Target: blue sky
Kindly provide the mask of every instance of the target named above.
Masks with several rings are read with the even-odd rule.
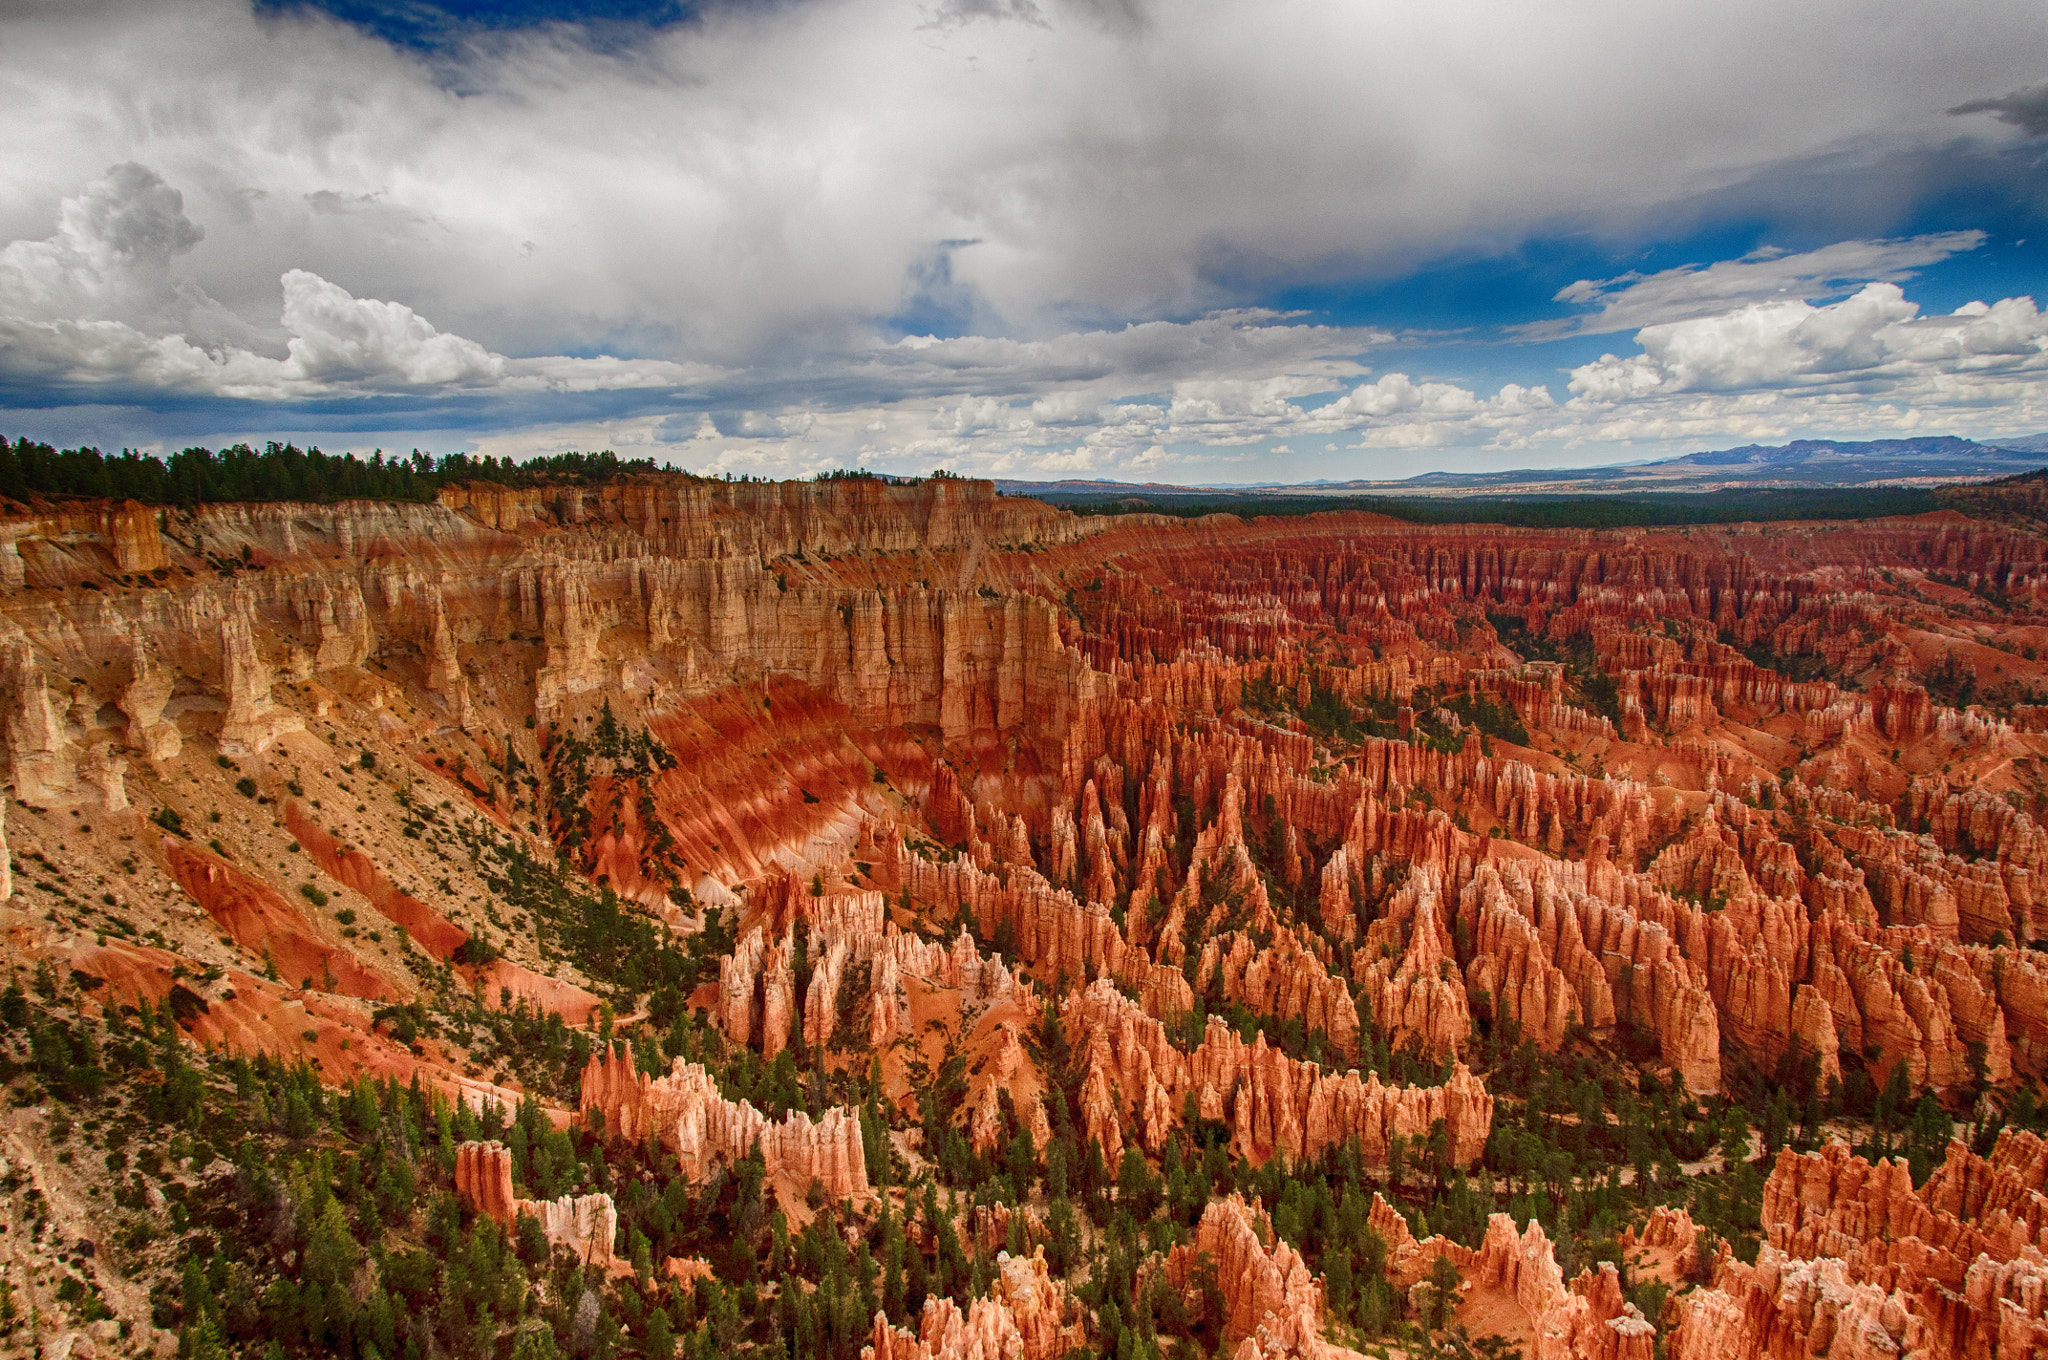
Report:
[[[1437,7],[1236,0],[591,0],[583,4],[330,0],[324,5],[48,1],[0,16],[0,68],[16,123],[0,164],[0,433],[157,449],[246,438],[519,455],[602,446],[699,470],[800,475],[835,466],[1192,482],[1401,477],[1425,471],[1616,462],[1784,438],[1949,434],[1995,439],[2048,426],[2048,23],[2038,4],[1972,3],[1967,25],[1940,8],[1891,1],[1679,7],[1482,0]]]

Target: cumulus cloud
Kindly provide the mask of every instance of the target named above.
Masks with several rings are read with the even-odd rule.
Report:
[[[0,318],[18,325],[105,327],[111,324],[157,334],[175,332],[203,343],[252,335],[253,330],[198,289],[175,278],[172,264],[204,240],[204,230],[185,215],[183,196],[148,167],[125,161],[57,205],[55,231],[46,238],[12,241],[0,247]]]
[[[1733,1],[1709,9],[1481,0],[1463,7],[1247,6],[1227,0],[1158,5],[1000,0],[819,0],[799,6],[722,5],[628,47],[583,41],[572,26],[503,35],[428,63],[309,11],[253,13],[246,0],[100,0],[16,9],[0,59],[16,124],[0,174],[0,236],[33,237],[78,167],[135,159],[181,187],[208,231],[188,260],[206,293],[248,316],[292,267],[407,306],[503,355],[609,351],[727,366],[850,346],[899,309],[945,242],[952,285],[987,309],[976,328],[1029,337],[1082,329],[1072,320],[1183,317],[1234,304],[1264,285],[1403,265],[1571,224],[1607,225],[1856,138],[1936,139],[1944,108],[2037,77],[2039,8],[2016,0],[1984,0],[1964,25],[1912,0]]]
[[[934,430],[944,430],[957,435],[973,434],[998,429],[1021,429],[1028,423],[1028,417],[1013,411],[1007,404],[992,396],[970,396],[962,398],[949,409],[943,409],[934,415],[930,425]]]
[[[1578,396],[1605,403],[1695,392],[1784,391],[1806,393],[1829,390],[1884,395],[1963,395],[1971,389],[1999,387],[2048,375],[2048,325],[2031,298],[2008,298],[1992,306],[1976,301],[1945,317],[1924,317],[1896,284],[1874,282],[1840,303],[1819,307],[1802,302],[1759,303],[1711,317],[1647,327],[1635,337],[1643,352],[1626,358],[1609,355],[1572,371],[1569,389]]]
[[[176,276],[173,263],[204,240],[204,230],[185,215],[182,194],[147,166],[123,162],[58,206],[56,231],[46,239],[13,241],[0,248],[0,379],[54,389],[82,388],[269,401],[426,390],[587,391],[658,385],[674,388],[705,376],[707,370],[667,362],[555,357],[510,360],[461,335],[445,333],[403,303],[358,297],[307,269],[288,269],[278,279],[282,302],[278,328],[268,334],[229,311],[193,282]]]
[[[467,338],[443,333],[402,303],[356,298],[340,287],[304,270],[287,270],[281,280],[284,292],[283,323],[290,336],[287,361],[279,372],[291,380],[313,384],[390,383],[403,386],[488,384],[503,379],[507,361]]]
[[[1674,268],[1647,275],[1632,273],[1605,280],[1578,280],[1557,292],[1554,301],[1598,307],[1591,315],[1521,326],[1513,332],[1523,340],[1543,340],[1571,334],[1603,334],[1718,314],[1740,305],[1768,300],[1811,299],[1839,294],[1847,288],[1874,281],[1894,282],[1912,278],[1917,270],[1982,245],[1986,234],[1979,230],[1967,230],[1888,240],[1851,240],[1796,254],[1767,248],[1733,260]]]
[[[0,268],[18,305],[54,315],[81,316],[131,305],[138,286],[161,280],[174,257],[187,253],[203,239],[204,232],[184,215],[182,195],[148,168],[131,162],[113,165],[105,176],[60,205],[56,233],[45,241],[15,241],[0,251]]]
[[[1029,409],[1032,420],[1038,425],[1052,427],[1100,424],[1104,418],[1103,405],[1086,390],[1069,389],[1046,394],[1035,399]]]
[[[1967,323],[1902,314],[1894,302],[1802,326],[1814,304],[1976,246],[1975,233],[1874,241],[1575,284],[1559,302],[1585,311],[1547,331],[1637,333],[1642,351],[1584,366],[1553,396],[1539,370],[1500,387],[1375,358],[1395,337],[1241,303],[1578,227],[1616,228],[1842,145],[1929,146],[1957,134],[1940,110],[2037,77],[2039,6],[1986,0],[1966,26],[1911,0],[1736,1],[1709,9],[1481,0],[1460,8],[1251,7],[1225,0],[813,0],[798,6],[719,5],[630,47],[594,43],[559,25],[419,58],[313,13],[222,0],[17,5],[0,56],[15,133],[1,157],[0,386],[17,406],[112,401],[189,410],[194,396],[264,404],[251,422],[299,402],[410,414],[438,401],[470,414],[478,440],[605,442],[797,470],[840,462],[1159,469],[1199,448],[1248,459],[1285,440],[1395,448],[1621,437],[1708,419],[1783,420],[1797,402],[1837,401],[1846,421],[2039,386],[2029,358],[1982,348],[2033,326],[2010,301]],[[1977,109],[2029,128],[2025,91]],[[116,166],[82,187],[77,166]]]
[[[1351,451],[1769,436],[1820,412],[1835,429],[1906,428],[1958,411],[1998,408],[2004,421],[2048,420],[2048,322],[2028,297],[1968,305],[1947,316],[1924,316],[1896,282],[1870,282],[1845,300],[1819,305],[1783,294],[1867,273],[1903,273],[1977,243],[1975,233],[1869,242],[1574,286],[1566,299],[1597,304],[1608,318],[1705,311],[1636,328],[1636,350],[1573,368],[1564,403],[1542,384],[1507,382],[1489,395],[1466,383],[1369,371],[1367,361],[1394,338],[1371,328],[1313,325],[1287,314],[1255,309],[1047,335],[868,338],[781,371],[770,364],[741,369],[655,358],[508,355],[437,325],[405,302],[359,296],[309,269],[287,268],[278,279],[275,327],[246,323],[181,272],[206,232],[186,214],[182,193],[149,168],[124,162],[58,204],[50,235],[0,246],[0,382],[84,399],[211,396],[249,402],[483,399],[506,405],[561,398],[615,413],[576,441],[683,451],[698,466],[809,471],[850,462],[954,467],[1019,475],[1159,475],[1174,465],[1284,454],[1302,439],[1342,440]]]

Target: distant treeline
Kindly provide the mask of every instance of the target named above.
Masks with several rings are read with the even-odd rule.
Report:
[[[2024,524],[2036,527],[2048,516],[2048,467],[2034,471],[1975,484],[1961,484],[1942,488],[1940,493],[1944,504],[1977,518]]]
[[[374,454],[368,459],[272,442],[259,451],[243,443],[222,449],[188,448],[164,458],[128,451],[108,456],[91,447],[62,450],[26,439],[0,440],[0,495],[21,501],[38,496],[105,497],[167,506],[244,501],[331,501],[352,499],[430,502],[441,487],[475,480],[511,486],[602,483],[625,474],[655,470],[652,460],[622,460],[610,451],[537,457],[524,462],[459,454],[437,457],[414,450],[410,456]]]
[[[1058,498],[1053,502],[1079,513],[1111,514],[1157,513],[1191,518],[1220,512],[1242,516],[1287,516],[1342,511],[1365,511],[1419,524],[1481,523],[1542,529],[1651,527],[1755,521],[1837,520],[1920,514],[1944,508],[1936,491],[1916,488],[1816,488],[1613,496],[1602,495],[1501,498],[1284,497],[1263,495],[1141,498],[1128,497],[1105,503]]]

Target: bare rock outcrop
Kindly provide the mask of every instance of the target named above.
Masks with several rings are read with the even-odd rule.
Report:
[[[548,1243],[568,1250],[585,1263],[611,1269],[619,1264],[615,1254],[618,1215],[610,1195],[601,1193],[539,1201],[517,1198],[513,1191],[511,1151],[499,1142],[463,1142],[457,1149],[455,1180],[458,1197],[470,1208],[510,1229],[522,1214],[536,1218]]]
[[[1214,1264],[1215,1279],[1223,1298],[1224,1317],[1217,1319],[1226,1346],[1235,1347],[1249,1339],[1255,1342],[1254,1356],[1322,1357],[1328,1353],[1321,1336],[1324,1295],[1320,1279],[1312,1275],[1300,1254],[1276,1236],[1262,1213],[1234,1194],[1228,1199],[1212,1201],[1198,1223],[1193,1241],[1174,1246],[1164,1262],[1165,1277],[1197,1314],[1204,1303],[1197,1282],[1198,1266],[1204,1256]]]
[[[1262,1032],[1249,1045],[1218,1018],[1210,1017],[1203,1043],[1190,1054],[1173,1047],[1164,1027],[1103,979],[1061,1003],[1070,1040],[1084,1047],[1088,1068],[1082,1102],[1092,1135],[1119,1138],[1123,1121],[1130,1118],[1147,1148],[1159,1148],[1192,1094],[1200,1117],[1229,1123],[1234,1151],[1259,1164],[1277,1154],[1313,1159],[1355,1137],[1366,1160],[1384,1166],[1392,1137],[1423,1140],[1442,1122],[1453,1162],[1469,1166],[1481,1153],[1491,1129],[1493,1101],[1481,1081],[1460,1063],[1444,1087],[1383,1086],[1376,1072],[1364,1079],[1354,1070],[1340,1076],[1324,1074],[1317,1065],[1293,1059],[1267,1044]]]
[[[182,749],[182,737],[175,723],[165,720],[164,713],[174,689],[174,678],[158,659],[139,627],[125,637],[124,648],[128,679],[115,702],[128,720],[127,741],[155,764],[172,761]]]
[[[34,806],[47,805],[68,798],[76,781],[75,755],[28,640],[17,637],[0,644],[0,693],[5,695],[6,740],[15,798]]]
[[[1952,1143],[1945,1161],[1916,1192],[1903,1160],[1869,1163],[1837,1142],[1812,1155],[1783,1150],[1766,1186],[1762,1219],[1769,1241],[1752,1267],[1723,1255],[1712,1287],[1684,1297],[1670,1352],[1681,1360],[1707,1356],[1766,1357],[1814,1354],[1886,1355],[1903,1353],[1958,1357],[2048,1354],[2041,1285],[2048,1280],[2048,1143],[2031,1133],[2006,1130],[1988,1159]]]
[[[1439,1236],[1417,1240],[1400,1214],[1376,1194],[1368,1223],[1389,1247],[1388,1276],[1403,1291],[1426,1279],[1438,1257],[1448,1259],[1458,1270],[1467,1291],[1483,1290],[1512,1299],[1526,1317],[1535,1343],[1534,1355],[1551,1360],[1650,1360],[1655,1350],[1655,1326],[1624,1298],[1616,1270],[1608,1263],[1583,1271],[1566,1287],[1552,1246],[1538,1221],[1518,1233],[1509,1214],[1491,1214],[1486,1235],[1476,1250]]]
[[[633,1141],[657,1138],[677,1156],[680,1174],[692,1184],[702,1183],[717,1165],[728,1164],[758,1149],[770,1180],[786,1179],[800,1194],[814,1183],[835,1201],[864,1198],[871,1194],[858,1116],[851,1110],[836,1107],[815,1122],[802,1110],[792,1111],[779,1121],[771,1121],[747,1101],[728,1102],[704,1068],[677,1058],[666,1076],[655,1078],[636,1070],[629,1055],[606,1053],[595,1056],[583,1074],[579,1110],[585,1116],[600,1111],[607,1135]]]
[[[1039,1249],[1026,1258],[999,1251],[995,1259],[996,1275],[989,1297],[971,1300],[964,1314],[952,1299],[927,1298],[916,1334],[889,1326],[884,1314],[875,1314],[871,1343],[863,1349],[863,1360],[1058,1360],[1084,1343],[1085,1331],[1080,1306],[1062,1282],[1053,1279]]]
[[[272,671],[258,653],[251,614],[245,602],[240,602],[218,621],[222,671],[227,710],[218,737],[221,752],[230,755],[259,755],[280,736],[304,728],[300,716],[276,704],[272,696]]]
[[[183,841],[165,837],[161,848],[173,878],[231,939],[264,968],[295,984],[370,999],[388,999],[397,993],[395,987],[341,946],[326,939],[293,903],[267,884],[217,856],[193,849]]]
[[[1382,917],[1373,923],[1353,966],[1371,1001],[1375,1026],[1396,1050],[1412,1045],[1436,1057],[1463,1053],[1472,1029],[1464,979],[1459,974],[1443,912],[1439,877],[1432,869],[1418,870]],[[1404,934],[1407,940],[1405,950],[1396,951]]]

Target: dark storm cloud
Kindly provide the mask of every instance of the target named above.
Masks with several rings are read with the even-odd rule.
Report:
[[[1990,113],[1999,121],[2019,129],[2029,137],[2048,136],[2048,81],[2029,88],[2012,92],[2000,97],[1972,100],[1948,109],[1951,115]]]

